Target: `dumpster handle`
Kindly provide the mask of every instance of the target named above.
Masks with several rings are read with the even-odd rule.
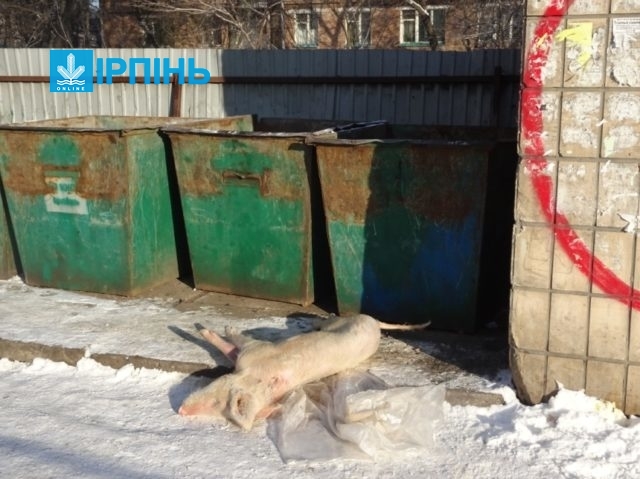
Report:
[[[265,170],[261,173],[254,173],[242,172],[231,170],[225,170],[222,174],[223,182],[240,182],[241,184],[248,185],[258,186],[262,195],[266,195],[267,191],[268,179],[270,174],[270,170]]]

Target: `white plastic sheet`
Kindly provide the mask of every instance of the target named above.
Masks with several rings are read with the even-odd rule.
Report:
[[[429,448],[434,445],[434,432],[438,422],[442,420],[445,391],[444,385],[432,385],[412,387],[389,387],[379,378],[369,372],[346,372],[305,386],[291,393],[284,401],[279,414],[269,420],[267,433],[277,447],[284,462],[299,460],[325,460],[337,458],[376,459],[401,452]]]

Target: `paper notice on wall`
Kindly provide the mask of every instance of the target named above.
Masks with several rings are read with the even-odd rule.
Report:
[[[612,36],[611,40],[608,71],[610,71],[610,79],[619,86],[623,86],[636,87],[640,86],[640,17],[623,17],[612,19],[611,32]]]
[[[604,75],[604,58],[606,34],[606,23],[599,19],[591,22],[568,23],[567,28],[559,32],[556,36],[557,41],[566,41],[564,86],[574,86],[595,87],[602,86]]]
[[[583,66],[590,60],[591,56],[592,43],[593,27],[592,23],[578,23],[576,24],[570,24],[568,28],[558,33],[556,37],[560,41],[565,40],[577,46],[579,51],[576,56],[576,60]]]
[[[612,47],[624,50],[629,50],[640,47],[640,17],[626,17],[622,18],[614,18],[612,21]]]

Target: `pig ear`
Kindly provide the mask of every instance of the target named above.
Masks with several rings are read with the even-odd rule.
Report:
[[[256,402],[253,395],[243,390],[235,389],[231,393],[229,408],[230,418],[243,429],[248,430],[252,428],[257,413]]]

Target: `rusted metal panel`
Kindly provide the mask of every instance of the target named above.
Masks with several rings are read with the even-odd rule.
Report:
[[[483,221],[486,178],[490,144],[461,144],[392,140],[372,142],[342,140],[315,142],[340,314],[360,312],[370,313],[387,320],[416,322],[433,321],[435,328],[470,331],[474,329]]]
[[[98,134],[87,132],[72,132],[62,135],[58,132],[15,131],[4,137],[3,152],[9,158],[21,159],[6,163],[5,186],[13,194],[24,196],[40,196],[51,195],[56,192],[55,175],[67,175],[77,177],[74,191],[84,199],[96,199],[115,200],[122,199],[127,193],[126,170],[123,146],[119,142],[119,135],[115,133]],[[67,163],[67,159],[76,155],[80,162]],[[121,161],[113,161],[112,158],[119,158]]]
[[[26,282],[34,285],[115,294],[132,295],[148,287],[177,277],[177,261],[167,169],[165,142],[158,132],[159,127],[181,121],[177,119],[100,116],[53,120],[16,125],[0,125],[0,169],[19,256]],[[217,127],[215,120],[206,120],[202,125]]]
[[[291,302],[306,305],[314,301],[312,253],[311,206],[309,175],[313,153],[312,148],[304,143],[305,135],[207,131],[193,128],[165,128],[165,132],[170,138],[175,160],[195,285],[202,289]]]

